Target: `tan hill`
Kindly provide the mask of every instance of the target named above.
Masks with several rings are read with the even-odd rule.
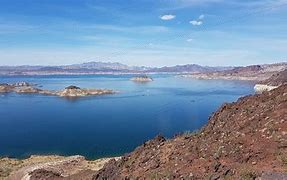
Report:
[[[106,164],[104,168],[94,175],[94,179],[181,179],[254,179],[257,177],[262,177],[262,179],[287,179],[287,93],[287,84],[272,91],[257,95],[240,98],[237,102],[223,105],[209,120],[208,124],[199,132],[195,134],[183,134],[169,140],[159,136],[152,140],[147,142],[122,158],[119,162],[113,161]]]

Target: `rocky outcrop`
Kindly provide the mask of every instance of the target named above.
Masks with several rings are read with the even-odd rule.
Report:
[[[98,95],[111,94],[116,93],[112,90],[104,89],[82,89],[76,86],[71,86],[67,87],[63,90],[55,91],[49,90],[45,90],[37,88],[28,83],[18,83],[14,84],[0,84],[0,93],[5,93],[14,92],[20,94],[37,94],[50,95],[64,97],[74,97],[93,96]]]
[[[7,93],[13,91],[14,87],[8,84],[0,84],[0,93]]]
[[[287,68],[284,70],[274,74],[268,79],[264,81],[260,82],[260,84],[264,84],[270,86],[276,86],[278,87],[287,83]]]
[[[236,103],[225,104],[216,112],[211,117],[207,125],[200,131],[196,133],[179,135],[172,139],[168,140],[160,136],[152,140],[145,143],[116,162],[112,161],[107,164],[99,171],[94,175],[93,179],[253,179],[261,177],[264,179],[275,179],[279,177],[283,179],[287,179],[287,116],[286,112],[287,106],[287,85],[283,85],[276,89],[259,95],[248,96],[240,99]]]
[[[140,77],[135,77],[131,79],[132,81],[137,82],[144,82],[142,83],[146,82],[150,82],[154,80],[150,77],[146,76],[138,76]]]
[[[33,87],[28,86],[28,87],[15,88],[13,91],[19,94],[46,94],[48,95],[52,93],[53,92],[47,91]]]
[[[82,175],[91,179],[93,175],[98,170],[102,168],[109,160],[113,159],[117,160],[119,158],[105,158],[92,161],[86,160],[84,157],[80,156],[62,157],[64,156],[31,156],[30,158],[22,160],[7,158],[0,158],[0,179],[19,180],[32,180],[63,179],[67,177],[71,180],[71,179],[78,180]]]
[[[75,86],[70,86],[61,91],[56,92],[56,95],[63,97],[74,97],[89,96],[102,95],[107,94],[111,94],[116,93],[112,90],[104,89],[82,89]]]

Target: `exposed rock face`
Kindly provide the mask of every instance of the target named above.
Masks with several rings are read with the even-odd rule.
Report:
[[[34,87],[31,84],[27,83],[16,83],[16,84],[9,85],[11,84],[0,84],[0,93],[4,93],[13,92],[21,94],[38,94],[49,95],[65,97],[74,97],[91,96],[109,94],[111,94],[116,93],[112,90],[104,89],[82,89],[76,86],[69,86],[67,87],[63,90],[57,91],[45,90]]]
[[[140,77],[135,77],[131,79],[132,81],[137,82],[150,82],[154,80],[150,77],[146,76],[138,76]]]
[[[270,86],[278,86],[276,87],[283,85],[287,83],[287,69],[285,69],[285,70],[274,74],[268,79],[264,81],[260,82],[260,84],[264,84]]]
[[[15,87],[14,92],[21,94],[27,93],[28,95],[29,93],[34,94],[39,93],[40,94],[43,90],[33,87],[25,87],[23,88],[16,88]]]
[[[14,87],[8,84],[0,84],[0,93],[7,93],[13,91]]]
[[[94,175],[94,179],[199,179],[254,179],[258,177],[273,179],[280,177],[287,180],[287,115],[286,111],[287,107],[287,85],[283,85],[275,90],[258,95],[244,97],[239,99],[237,102],[223,105],[218,111],[213,114],[208,123],[201,131],[195,134],[183,134],[169,140],[159,137],[145,143],[134,151],[127,155],[117,162],[112,161]]]
[[[102,95],[107,94],[111,94],[115,93],[115,92],[111,90],[99,89],[88,89],[72,88],[65,88],[64,90],[56,92],[56,95],[63,97],[74,97],[89,96]]]
[[[19,82],[17,83],[10,84],[4,83],[5,84],[0,84],[0,93],[6,93],[14,91],[18,91],[20,92],[25,90],[23,89],[27,89],[27,91],[36,91],[36,88],[35,90],[31,90],[34,89],[32,84],[25,82]]]
[[[65,89],[69,90],[82,89],[76,86],[71,85],[71,86],[66,87]]]

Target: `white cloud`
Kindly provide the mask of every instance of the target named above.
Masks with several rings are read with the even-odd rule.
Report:
[[[170,15],[166,15],[160,16],[160,19],[165,20],[165,21],[174,19],[176,16],[174,15],[168,14]]]
[[[189,22],[191,24],[195,26],[199,26],[203,24],[203,20],[205,17],[204,13],[203,15],[202,13],[198,18],[197,20],[193,20]]]
[[[205,18],[205,15],[203,14],[199,16],[199,19],[202,20]]]
[[[199,26],[203,24],[203,22],[201,21],[193,20],[189,22],[191,24],[195,26]]]
[[[190,38],[191,39],[187,39],[187,42],[192,42],[194,40]]]

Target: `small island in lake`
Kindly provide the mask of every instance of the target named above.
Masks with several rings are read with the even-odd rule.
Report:
[[[106,89],[82,89],[76,86],[71,86],[67,87],[63,90],[57,92],[56,95],[63,97],[72,97],[89,96],[101,95],[108,94],[112,94],[116,93],[112,90]]]
[[[74,97],[93,96],[98,95],[113,94],[116,92],[115,91],[107,89],[83,89],[79,87],[75,86],[69,86],[62,90],[57,91],[40,89],[31,84],[25,82],[21,82],[21,83],[10,84],[4,83],[6,84],[0,84],[0,93],[9,93],[14,92],[20,94],[39,94],[56,96],[65,97]]]
[[[144,76],[140,76],[132,78],[131,80],[135,82],[151,82],[154,80],[152,78],[145,75]]]

